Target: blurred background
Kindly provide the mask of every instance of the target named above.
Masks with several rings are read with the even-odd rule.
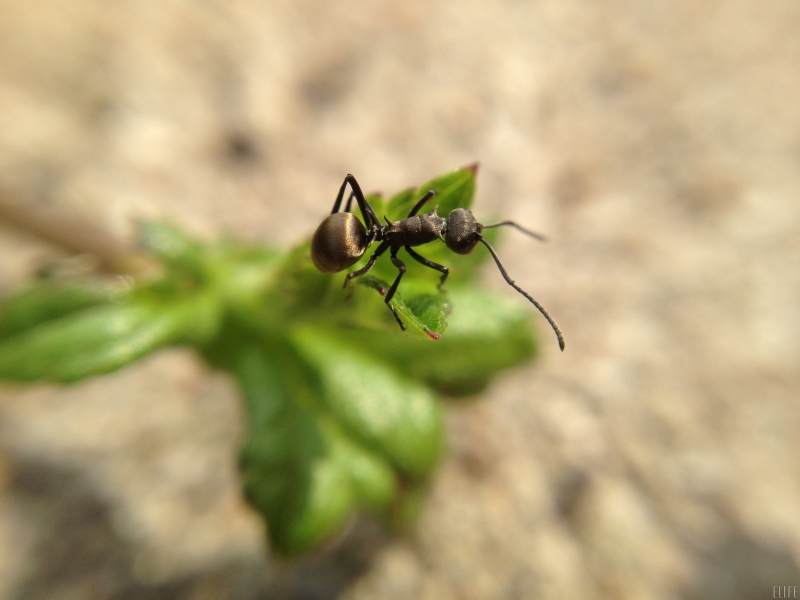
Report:
[[[551,0],[200,1],[0,0],[0,188],[4,197],[85,218],[119,239],[130,239],[136,219],[167,218],[208,239],[227,234],[287,248],[310,234],[330,208],[345,173],[354,173],[366,190],[395,191],[480,160],[476,215],[514,219],[548,235],[544,246],[508,230],[499,251],[513,277],[554,315],[566,335],[567,351],[561,355],[546,323],[535,313],[544,351],[538,363],[499,377],[484,395],[448,408],[449,448],[417,528],[398,538],[364,517],[326,551],[293,564],[275,561],[265,547],[262,524],[240,499],[234,459],[244,420],[233,384],[182,350],[167,350],[118,373],[69,387],[3,386],[0,392],[0,597],[9,599],[166,598],[304,599],[772,598],[773,586],[800,585],[800,56],[800,4],[794,0],[615,1]],[[10,292],[62,251],[0,222],[0,290]],[[515,293],[490,266],[485,284],[512,298]]]

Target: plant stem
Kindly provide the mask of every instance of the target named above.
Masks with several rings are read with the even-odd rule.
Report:
[[[28,200],[22,200],[7,189],[0,189],[0,222],[4,222],[17,229],[58,246],[74,254],[90,254],[98,260],[98,267],[103,271],[111,273],[129,273],[139,271],[141,259],[130,245],[84,219],[65,212],[55,207]]]

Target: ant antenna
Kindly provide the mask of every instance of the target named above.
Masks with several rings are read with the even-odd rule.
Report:
[[[482,238],[478,239],[488,248],[494,259],[500,271],[507,283],[530,301],[542,314],[550,324],[557,337],[560,349],[563,351],[565,347],[564,338],[558,326],[554,320],[544,308],[531,296],[516,284],[510,277],[500,260],[496,252],[492,246]],[[528,232],[512,222],[503,222],[492,226],[497,226],[507,224],[513,225],[526,233],[533,233]]]
[[[484,229],[497,227],[502,226],[511,226],[523,233],[538,240],[543,242],[547,241],[545,236],[524,228],[516,223],[512,221],[505,221],[489,225],[483,225]]]

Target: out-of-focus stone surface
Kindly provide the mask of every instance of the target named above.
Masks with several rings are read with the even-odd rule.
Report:
[[[332,598],[343,592],[348,599],[677,598],[769,598],[774,585],[800,585],[800,237],[800,5],[795,0],[676,2],[482,1],[270,2],[241,1],[111,3],[94,0],[0,1],[0,187],[13,194],[81,214],[119,236],[130,236],[134,219],[169,218],[206,237],[229,233],[286,246],[309,234],[328,209],[344,173],[353,172],[365,188],[392,191],[478,159],[482,162],[475,212],[515,219],[549,234],[546,246],[507,232],[500,251],[515,279],[549,309],[564,329],[568,348],[562,356],[544,322],[540,323],[544,352],[541,362],[500,378],[479,401],[455,405],[449,413],[450,449],[416,530],[398,540],[366,520],[321,555],[292,565],[273,561],[263,547],[262,524],[239,499],[234,458],[243,420],[233,385],[181,350],[164,351],[120,373],[65,388],[4,386],[0,399],[0,598]],[[11,290],[55,251],[6,228],[0,230],[0,287]],[[513,297],[498,274],[487,269],[486,284]]]

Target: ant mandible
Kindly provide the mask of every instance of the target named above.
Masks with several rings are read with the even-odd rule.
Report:
[[[406,266],[396,255],[403,247],[414,260],[441,273],[439,288],[444,284],[449,274],[448,267],[429,261],[411,248],[438,240],[443,240],[449,249],[459,254],[470,254],[479,241],[488,248],[506,282],[532,303],[547,320],[555,333],[561,350],[565,347],[563,336],[556,322],[538,302],[511,279],[494,249],[481,235],[484,229],[502,226],[511,226],[532,237],[543,241],[542,236],[511,221],[505,221],[489,225],[482,225],[476,221],[470,210],[462,208],[453,209],[446,219],[438,215],[436,206],[432,212],[420,215],[416,214],[436,193],[430,189],[413,207],[405,219],[393,223],[384,217],[387,225],[382,225],[353,175],[348,174],[342,184],[330,215],[319,225],[312,238],[311,257],[316,267],[325,274],[339,272],[356,263],[374,242],[381,242],[364,267],[347,274],[343,287],[348,287],[351,280],[370,271],[379,257],[389,249],[392,263],[398,268],[399,274],[385,296],[385,302],[390,308],[401,328],[405,327],[390,303],[406,270]],[[355,198],[363,216],[364,224],[350,211],[353,198]],[[339,212],[348,183],[352,189],[343,212]]]

